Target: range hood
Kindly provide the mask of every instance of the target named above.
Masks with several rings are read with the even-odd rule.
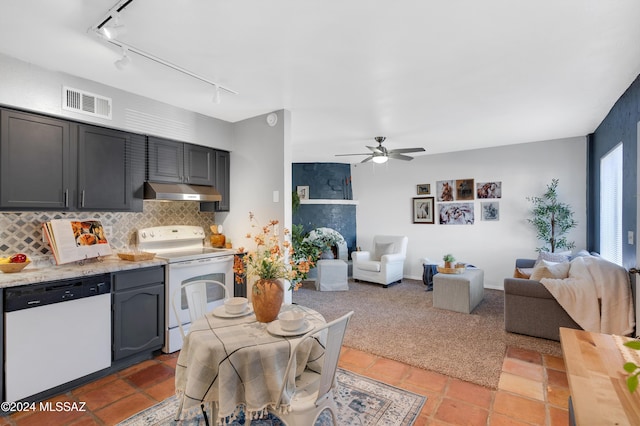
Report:
[[[182,201],[196,201],[209,202],[222,200],[221,194],[213,187],[200,185],[178,184],[149,182],[145,182],[144,187],[144,199],[151,200]]]

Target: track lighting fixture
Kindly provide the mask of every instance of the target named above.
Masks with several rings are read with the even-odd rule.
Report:
[[[128,54],[128,49],[124,48],[123,47],[122,54],[122,58],[119,59],[114,62],[115,67],[119,70],[123,70],[125,68],[130,64],[131,60]]]
[[[122,22],[120,15],[117,11],[111,14],[111,18],[107,24],[103,25],[100,29],[100,31],[107,39],[112,40],[116,38],[126,32],[126,28]]]
[[[135,0],[119,0],[106,14],[98,23],[87,30],[97,35],[104,41],[123,50],[123,55],[121,59],[117,60],[114,64],[117,68],[121,70],[128,65],[131,61],[128,53],[134,53],[158,64],[169,68],[203,82],[213,86],[215,90],[213,100],[216,104],[220,104],[220,91],[224,91],[231,94],[237,95],[237,92],[227,87],[222,86],[215,82],[143,50],[119,40],[116,37],[123,34],[126,29],[122,22],[121,13],[125,8],[131,4]]]

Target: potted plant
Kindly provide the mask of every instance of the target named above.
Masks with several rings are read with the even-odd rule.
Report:
[[[309,233],[304,239],[309,243],[315,247],[320,253],[321,258],[336,258],[337,252],[333,252],[334,248],[336,248],[337,244],[344,240],[341,234],[334,230],[327,228],[316,228],[309,232]]]
[[[565,235],[573,228],[577,226],[577,222],[573,217],[573,210],[569,205],[558,201],[557,187],[559,180],[553,178],[551,184],[547,186],[547,191],[540,197],[527,197],[527,200],[533,203],[532,217],[526,220],[535,227],[538,239],[544,242],[545,245],[536,249],[537,252],[544,252],[549,251],[553,253],[558,249],[564,249],[569,250],[575,247],[575,243],[567,240]]]
[[[452,254],[446,254],[443,256],[444,266],[446,268],[453,268],[453,261],[454,263],[456,259],[455,258]]]
[[[234,271],[240,283],[246,277],[256,279],[252,286],[252,303],[256,317],[259,322],[272,322],[277,316],[283,301],[284,291],[283,279],[290,282],[289,290],[297,290],[302,280],[306,278],[310,268],[313,264],[307,259],[301,259],[296,257],[292,244],[288,239],[289,235],[288,229],[283,229],[284,239],[279,236],[276,231],[277,220],[271,220],[268,225],[264,226],[259,225],[253,213],[249,212],[251,227],[258,231],[247,234],[247,238],[252,239],[255,243],[255,249],[246,251],[242,247],[237,250],[244,256],[236,256],[234,262]]]

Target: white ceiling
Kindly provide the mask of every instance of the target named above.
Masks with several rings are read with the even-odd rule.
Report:
[[[121,72],[112,65],[121,52],[86,30],[100,22],[117,0],[2,0],[0,7],[0,52],[47,68],[62,71],[217,118],[233,122],[283,108],[292,112],[293,161],[360,161],[363,157],[338,157],[334,154],[366,152],[365,145],[374,145],[373,136],[387,136],[386,148],[424,147],[427,154],[585,135],[595,130],[615,102],[640,72],[640,2],[636,0],[449,0],[377,0],[322,1],[318,0],[135,0],[121,13],[128,31],[117,39],[239,92],[238,96],[222,93],[220,104],[213,104],[213,87],[133,54],[131,66]]]

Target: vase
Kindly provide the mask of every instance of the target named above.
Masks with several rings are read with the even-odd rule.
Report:
[[[278,279],[260,279],[253,284],[252,291],[252,304],[257,321],[266,323],[274,321],[278,315],[284,299],[284,287],[282,281]]]

